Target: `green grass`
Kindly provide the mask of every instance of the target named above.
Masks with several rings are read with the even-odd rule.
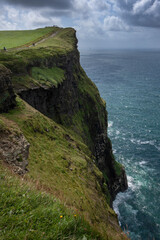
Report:
[[[47,47],[53,47],[58,50],[58,48],[61,52],[63,50],[64,52],[69,50],[73,50],[76,43],[75,34],[75,30],[71,28],[66,28],[64,29],[60,29],[57,34],[54,38],[50,38],[43,42],[37,45],[36,48]]]
[[[15,89],[24,88],[31,88],[37,86],[39,87],[42,86],[52,87],[53,86],[57,87],[59,83],[60,84],[61,84],[65,78],[65,72],[63,69],[56,67],[51,68],[41,67],[33,67],[29,75],[27,72],[25,75],[25,73],[14,75],[12,79],[12,83],[14,84]]]
[[[1,132],[5,131],[6,127],[5,123],[4,122],[1,118],[0,120],[0,132]]]
[[[105,194],[103,194],[100,184],[102,181],[103,176],[92,160],[91,156],[92,156],[87,146],[75,139],[69,132],[28,105],[18,98],[17,107],[8,113],[0,115],[0,117],[3,121],[2,125],[6,124],[9,129],[14,129],[16,128],[23,132],[24,135],[30,144],[29,165],[29,173],[25,176],[24,181],[30,182],[38,188],[39,190],[48,192],[65,204],[67,208],[72,209],[73,213],[83,217],[88,221],[93,228],[93,231],[97,231],[101,233],[104,239],[118,239],[118,235],[122,233],[118,227],[118,223],[115,217],[115,213],[110,208],[106,200],[106,195],[108,192],[107,186],[105,186]],[[115,233],[115,228],[113,228],[109,221],[112,221],[116,225],[118,230]],[[12,229],[12,222],[11,222],[7,229]],[[35,219],[34,214],[44,215],[41,213],[34,212],[33,217]],[[38,226],[42,224],[44,217]],[[68,223],[69,219],[70,218],[66,218]],[[46,210],[48,214],[50,210]],[[27,213],[25,217],[29,217]],[[7,240],[11,238],[3,238]],[[75,239],[79,239],[76,236]]]
[[[53,32],[57,30],[57,28],[49,27],[45,27],[47,28],[43,28],[34,30],[28,30],[10,31],[0,31],[0,49],[3,49],[4,45],[7,49],[17,47],[35,42],[41,39],[42,37],[47,36]]]
[[[58,84],[62,83],[65,77],[64,74],[65,73],[63,69],[57,67],[49,68],[45,68],[33,67],[32,70],[32,77],[37,80],[40,84],[44,84],[50,86],[54,85],[55,86],[57,87]]]
[[[57,240],[64,240],[86,239],[90,240],[97,239],[102,239],[98,233],[94,231],[86,221],[80,216],[75,212],[67,210],[66,207],[51,195],[37,191],[31,184],[24,185],[22,180],[12,175],[8,175],[9,172],[0,164],[0,239],[6,240],[28,240],[36,240],[43,239],[50,240],[48,239]]]
[[[13,75],[13,80],[14,88],[18,90],[20,88],[36,87],[42,84],[47,86],[56,85],[63,80],[63,71],[57,68],[53,69],[58,65],[60,67],[64,58],[69,53],[75,50],[76,41],[75,34],[75,30],[71,28],[63,29],[55,27],[27,31],[28,35],[31,37],[28,41],[26,34],[23,33],[26,31],[11,31],[7,32],[15,39],[15,41],[13,41],[14,46],[8,45],[8,47],[16,47],[6,51],[0,51],[0,69],[3,65],[12,71]],[[33,47],[28,48],[26,43],[31,40],[30,44],[44,38],[54,32],[58,32],[56,36],[49,38]],[[0,35],[3,41],[7,43],[6,36],[6,32],[0,32]],[[47,63],[50,65],[50,69],[48,71],[45,64]],[[31,74],[38,76],[38,80],[37,81]],[[22,45],[24,45],[22,49],[15,48]],[[12,41],[9,40],[10,44],[12,44]],[[37,68],[33,68],[34,65]],[[53,72],[54,76],[51,76]],[[38,36],[41,35],[41,37]]]
[[[74,36],[75,32],[75,30],[71,28],[66,28],[64,29],[56,27],[46,27],[46,28],[31,30],[8,31],[0,31],[0,47],[1,51],[5,47],[8,49],[13,49],[15,52],[17,47],[21,47],[22,46],[27,49],[27,47],[46,38],[47,39],[39,43],[34,47],[32,47],[32,49],[47,48],[49,49],[51,47],[55,49],[57,51],[61,51],[65,52],[69,50],[73,50],[73,49],[76,44],[76,40]],[[57,32],[56,36],[52,37],[53,38],[48,38],[51,34]]]
[[[114,166],[117,176],[121,176],[122,172],[122,168],[123,168],[122,164],[118,163],[120,162],[114,161]]]

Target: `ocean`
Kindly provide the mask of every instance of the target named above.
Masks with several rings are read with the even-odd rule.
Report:
[[[118,215],[119,222],[122,229],[128,233],[131,240],[160,240],[160,51],[152,50],[96,50],[92,51],[81,51],[81,64],[87,74],[97,86],[100,92],[101,96],[107,103],[108,119],[108,134],[111,139],[116,160],[124,165],[126,170],[129,187],[126,192],[118,194],[113,204],[114,209]]]

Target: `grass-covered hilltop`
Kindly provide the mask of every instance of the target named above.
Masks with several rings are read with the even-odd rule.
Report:
[[[47,28],[28,31],[6,31],[0,32],[0,121],[0,239],[14,240],[23,239],[33,240],[38,239],[52,240],[72,239],[87,240],[128,239],[118,225],[117,216],[111,207],[113,199],[119,191],[124,191],[127,187],[127,181],[123,166],[116,162],[113,155],[111,142],[107,135],[107,119],[106,104],[100,96],[96,87],[81,68],[79,60],[79,53],[77,49],[77,41],[74,29],[70,28],[47,27]],[[3,50],[4,46],[8,50]]]

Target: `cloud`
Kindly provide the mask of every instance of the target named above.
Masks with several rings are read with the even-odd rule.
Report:
[[[122,19],[127,23],[134,26],[147,27],[156,28],[160,28],[160,0],[117,0],[115,3],[115,5],[118,9],[119,14]]]
[[[62,26],[61,19],[59,17],[55,17],[53,16],[47,17],[43,16],[41,12],[29,11],[28,13],[21,15],[21,20],[25,22],[25,27],[28,29],[33,28],[37,28],[42,26],[46,26],[57,25],[61,27]]]
[[[87,18],[85,19],[89,18],[92,19],[92,18],[96,19],[98,15],[99,16],[102,16],[108,11],[109,7],[108,2],[107,4],[106,0],[96,1],[98,0],[73,0],[72,4],[73,4],[72,14],[73,18]]]
[[[95,0],[89,0],[88,3],[91,9],[95,11],[102,11],[100,12],[105,11],[109,9],[109,4],[104,0],[99,1]]]
[[[5,3],[8,3],[12,5],[18,5],[26,7],[35,7],[39,8],[44,7],[51,7],[57,9],[67,9],[71,8],[72,4],[72,0],[5,0]]]
[[[122,21],[119,17],[115,16],[109,16],[105,18],[104,21],[104,26],[105,30],[110,31],[129,31],[129,26],[124,23],[124,21]]]
[[[133,13],[135,14],[144,13],[150,6],[152,2],[152,0],[141,0],[134,3],[136,4],[133,4]]]
[[[160,2],[157,0],[153,3],[153,5],[147,9],[146,14],[154,16],[155,18],[159,18],[160,16]]]
[[[87,35],[89,38],[94,38],[98,39],[104,37],[106,31],[104,28],[104,18],[108,15],[109,9],[109,5],[106,0],[96,1],[98,0],[84,0],[78,1],[80,0],[74,0],[73,2],[73,6],[72,17],[74,24],[73,26],[77,29],[78,35],[79,36],[84,39],[85,39]]]
[[[3,6],[0,12],[0,29],[8,30],[23,29],[31,29],[40,27],[47,26],[55,25],[62,26],[61,20],[59,17],[51,16],[47,16],[47,14],[43,16],[44,12],[45,11],[36,10],[16,9],[15,7],[9,6]]]

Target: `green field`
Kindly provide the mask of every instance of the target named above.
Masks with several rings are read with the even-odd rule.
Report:
[[[16,31],[0,31],[0,49],[3,49],[5,46],[8,50],[8,48],[14,48],[20,46],[21,46],[35,42],[39,40],[45,36],[47,36],[52,33],[58,30],[57,29],[56,27],[45,27],[47,28],[42,28],[34,30],[26,30],[20,31],[22,30]]]
[[[64,50],[72,50],[74,45],[76,44],[75,40],[74,31],[75,33],[74,29],[70,28],[67,28],[63,29],[59,29],[57,32],[56,36],[52,38],[50,38],[43,42],[37,45],[36,48],[43,47],[55,47],[61,49],[61,51]]]

